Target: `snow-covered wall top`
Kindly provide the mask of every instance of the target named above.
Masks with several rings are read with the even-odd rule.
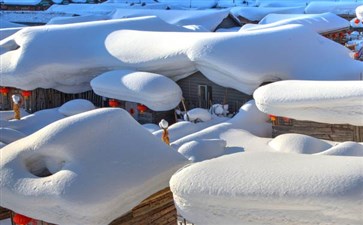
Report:
[[[242,27],[241,30],[247,30],[264,29],[283,25],[290,24],[300,24],[313,30],[317,32],[322,33],[340,29],[345,28],[349,28],[350,22],[332,13],[323,13],[321,14],[270,14],[266,16],[257,24],[247,24]]]
[[[355,12],[356,12],[357,19],[358,17],[361,21],[363,18],[363,5],[357,7]]]
[[[151,10],[145,9],[147,10],[139,9],[117,9],[112,15],[112,19],[123,18],[135,17],[142,16],[156,16],[171,24],[183,26],[188,25],[201,25],[210,31],[214,31],[217,26],[229,15],[229,10]]]
[[[107,14],[111,13],[114,9],[126,7],[128,6],[128,4],[120,3],[114,3],[112,4],[78,4],[58,5],[53,5],[46,10],[46,12],[50,13],[65,13],[69,14],[86,15],[103,14]]]
[[[258,88],[254,93],[254,97],[258,108],[265,113],[301,120],[305,120],[335,124],[349,124],[359,126],[363,126],[363,81],[280,81]]]
[[[39,4],[42,0],[2,0],[3,3],[9,5],[35,5]]]
[[[355,10],[358,6],[362,5],[362,2],[331,2],[320,1],[316,2],[312,2],[305,8],[305,12],[308,14],[331,12],[340,15],[353,15],[355,14]]]
[[[172,174],[187,163],[186,159],[150,133],[134,120],[127,111],[120,109],[103,108],[80,114],[58,121],[27,137],[12,143],[1,149],[0,174],[0,188],[2,193],[1,206],[11,209],[27,216],[62,225],[77,224],[86,224],[93,225],[108,224],[113,220],[121,216],[152,194],[168,186],[168,182]]]
[[[155,73],[167,76],[175,80],[181,79],[199,70],[210,80],[222,86],[233,88],[242,92],[251,93],[263,82],[289,79],[310,80],[359,80],[363,69],[363,64],[351,58],[351,52],[343,46],[321,36],[315,32],[300,25],[287,25],[273,28],[250,31],[226,33],[168,32],[154,32],[123,30],[121,29],[133,29],[173,31],[183,31],[182,28],[168,24],[156,18],[137,18],[131,19],[92,22],[67,25],[52,25],[41,27],[26,28],[0,42],[0,47],[2,63],[2,77],[0,85],[17,87],[23,89],[33,89],[38,87],[53,88],[66,92],[80,92],[90,89],[89,82],[95,76],[108,71],[120,69],[129,69]]]
[[[183,7],[196,8],[211,8],[217,5],[218,0],[190,0],[186,1],[174,0],[157,0],[161,3],[166,3],[170,5],[174,5]]]

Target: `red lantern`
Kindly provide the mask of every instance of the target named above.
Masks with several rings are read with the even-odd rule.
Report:
[[[31,91],[27,91],[25,90],[21,92],[22,96],[26,99],[28,99],[31,95]]]
[[[273,115],[269,115],[270,120],[273,122],[277,120],[277,117]]]
[[[358,59],[359,58],[359,54],[360,53],[356,52],[354,54],[354,59]]]
[[[119,107],[120,105],[119,101],[118,101],[114,99],[110,99],[109,102],[109,106],[112,107]]]
[[[289,123],[290,122],[290,118],[284,117],[282,118],[284,122]]]
[[[14,223],[19,225],[23,225],[27,224],[32,221],[32,219],[26,216],[19,214],[15,213],[14,218],[13,216],[13,221]]]
[[[143,113],[148,109],[145,105],[141,104],[138,104],[137,106],[137,110],[141,113]]]
[[[0,92],[3,96],[7,96],[8,92],[9,94],[10,89],[6,87],[2,87],[0,88]]]
[[[360,21],[357,17],[354,21],[354,23],[358,25]]]
[[[130,114],[133,115],[134,115],[135,112],[133,108],[132,107],[129,111]]]
[[[335,33],[334,34],[333,32],[332,37],[334,40],[337,36],[337,34]]]

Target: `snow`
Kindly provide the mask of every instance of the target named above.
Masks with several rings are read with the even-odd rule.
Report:
[[[362,2],[330,2],[319,1],[315,2],[310,2],[305,9],[305,13],[310,14],[322,13],[326,12],[330,12],[334,13],[338,15],[354,15],[355,11],[358,6],[362,5]]]
[[[65,116],[70,116],[95,109],[95,107],[93,103],[87,100],[83,99],[74,99],[76,100],[72,100],[65,103],[58,109],[59,112]]]
[[[173,109],[179,104],[182,98],[182,92],[179,86],[175,82],[164,76],[153,73],[132,71],[128,70],[116,70],[114,71],[107,72],[95,78],[91,81],[91,85],[94,92],[100,96],[144,104],[149,108],[155,111],[165,111]]]
[[[67,16],[59,17],[54,17],[47,22],[48,26],[50,24],[67,24],[84,22],[97,21],[110,19],[111,18],[107,15],[83,15],[85,16],[65,17]]]
[[[361,172],[363,168],[363,157],[349,157],[314,155],[308,155],[266,152],[245,152],[232,154],[190,165],[178,171],[170,180],[170,185],[178,211],[185,218],[195,224],[248,224],[252,225],[263,224],[279,225],[290,224],[306,225],[311,224],[328,224],[332,225],[345,224],[357,225],[361,223],[361,205],[363,204],[362,195],[363,176]]]
[[[253,94],[257,107],[262,111],[269,114],[301,120],[306,120],[324,123],[339,124],[349,124],[359,126],[363,126],[363,81],[280,81],[258,88]]]
[[[349,21],[346,20],[332,13],[324,13],[320,14],[270,14],[266,16],[257,24],[247,24],[242,27],[241,30],[250,30],[263,29],[285,25],[290,24],[300,24],[313,30],[319,33],[331,32],[331,31],[343,29],[348,29],[350,25]]]
[[[36,5],[40,3],[42,1],[40,0],[2,0],[3,3],[9,5]]]
[[[235,8],[231,8],[230,13],[236,17],[236,18],[241,17],[245,18],[251,21],[258,21],[260,20],[267,15],[272,13],[285,14],[300,14],[304,13],[304,11],[305,7],[233,7]]]
[[[189,121],[200,121],[204,122],[208,121],[212,119],[212,115],[211,114],[207,109],[199,108],[195,108],[186,112],[186,114],[184,116],[184,120]]]
[[[2,196],[1,205],[27,216],[58,224],[107,224],[128,211],[150,195],[168,186],[168,182],[172,174],[178,169],[187,163],[185,158],[171,149],[164,143],[157,139],[140,125],[123,109],[97,109],[60,120],[29,136],[12,143],[1,149],[2,157],[0,164],[0,171]]]
[[[146,16],[156,16],[168,23],[181,26],[194,25],[204,26],[203,27],[210,31],[214,31],[219,24],[229,15],[229,10],[215,10],[211,9],[205,10],[167,10],[135,9],[134,10],[128,9],[117,9],[112,15],[112,19]]]
[[[166,3],[169,5],[175,5],[183,7],[198,8],[211,8],[217,5],[218,0],[191,0],[187,1],[173,0],[157,0],[161,3]]]
[[[355,11],[357,18],[361,20],[363,19],[363,5],[361,5],[357,7]]]
[[[225,140],[217,139],[203,139],[201,140],[196,140],[183,144],[178,150],[179,154],[180,153],[190,161],[194,162],[198,162],[214,158],[221,156],[225,154],[226,141]]]
[[[105,40],[113,31],[123,29],[136,29],[166,31],[186,31],[188,30],[172,25],[168,24],[157,18],[153,17],[142,17],[138,18],[90,22],[61,25],[50,25],[38,27],[29,27],[21,30],[12,36],[0,42],[0,48],[2,63],[2,78],[0,82],[0,86],[11,86],[26,90],[31,90],[39,87],[46,88],[54,88],[61,91],[69,93],[79,93],[90,89],[90,80],[95,76],[107,71],[111,68],[116,69],[120,67],[120,61],[112,56],[105,48]],[[41,48],[44,54],[37,54]],[[44,45],[44,40],[47,40],[47,46]]]

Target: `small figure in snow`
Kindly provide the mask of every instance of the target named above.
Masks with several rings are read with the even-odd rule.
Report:
[[[167,145],[170,145],[170,141],[169,137],[168,128],[169,125],[167,121],[163,119],[162,119],[159,124],[159,126],[162,130],[163,128],[162,139]]]
[[[20,115],[21,97],[18,95],[12,95],[12,99],[14,104],[13,105],[14,115],[14,119],[20,120],[21,116]]]

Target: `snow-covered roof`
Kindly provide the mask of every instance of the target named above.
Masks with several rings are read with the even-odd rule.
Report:
[[[305,120],[335,124],[349,124],[359,126],[363,126],[363,81],[280,81],[258,88],[254,93],[254,97],[258,108],[265,113],[301,120]]]
[[[241,30],[247,30],[264,29],[283,25],[290,24],[300,24],[313,30],[317,32],[322,33],[341,29],[345,28],[346,29],[350,27],[350,22],[332,13],[323,13],[321,14],[270,14],[266,16],[257,24],[247,24],[242,27]]]
[[[58,121],[27,137],[1,148],[0,175],[1,180],[0,187],[2,193],[1,206],[26,215],[30,217],[62,225],[71,224],[87,224],[91,225],[108,224],[113,220],[121,216],[152,194],[166,187],[172,174],[187,163],[186,159],[181,155],[156,138],[133,119],[126,110],[105,108],[90,111]]]
[[[312,225],[324,223],[333,225],[348,224],[357,225],[361,223],[361,206],[363,202],[361,197],[363,181],[363,157],[339,157],[280,153],[272,152],[246,152],[228,155],[194,164],[180,170],[170,179],[170,185],[178,211],[185,218],[195,224],[232,224],[236,225],[249,224],[297,224]]]
[[[355,11],[358,6],[362,5],[362,2],[351,2],[353,1],[348,2],[342,1],[344,2],[340,2],[320,1],[314,1],[309,3],[307,7],[305,9],[305,13],[310,14],[322,13],[327,12],[331,12],[335,14],[342,15],[354,15]]]
[[[165,76],[153,73],[132,71],[128,70],[118,70],[107,72],[93,79],[91,83],[92,88],[97,95],[128,101],[140,103],[155,111],[165,111],[173,109],[179,104],[182,98],[182,92],[179,86],[174,82]]]
[[[217,5],[218,0],[191,0],[187,1],[173,0],[157,0],[161,3],[166,3],[169,5],[174,5],[182,7],[191,8],[211,8]]]
[[[363,19],[363,3],[362,1],[362,5],[357,7],[355,11],[357,18],[361,20]]]
[[[3,3],[9,5],[35,5],[39,4],[42,0],[2,0]]]
[[[119,18],[124,18],[144,16],[156,16],[167,22],[171,24],[183,26],[188,25],[201,25],[210,31],[214,31],[217,26],[229,15],[229,10],[211,10],[213,9],[207,10],[158,10],[144,9],[146,10],[140,9],[117,9],[112,14],[112,18],[116,19]]]
[[[91,15],[98,14],[105,15],[110,13],[114,11],[115,9],[120,8],[129,7],[129,5],[124,3],[101,4],[81,4],[79,3],[77,4],[58,5],[54,4],[47,9],[46,12],[51,13],[65,13],[69,14],[86,15]]]
[[[251,21],[258,21],[260,20],[267,15],[272,13],[285,14],[300,14],[304,13],[304,11],[305,7],[235,7],[230,9],[230,11],[236,18],[241,17],[245,18]]]

